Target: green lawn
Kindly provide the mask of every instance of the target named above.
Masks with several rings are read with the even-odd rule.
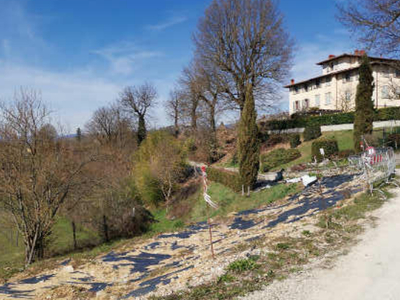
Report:
[[[6,279],[19,270],[24,267],[24,246],[22,238],[20,236],[17,247],[16,243],[16,232],[14,228],[13,233],[13,237],[11,242],[9,229],[1,231],[0,236],[0,278]],[[59,217],[53,229],[53,232],[49,240],[49,245],[46,251],[46,256],[61,255],[73,251],[73,239],[71,223],[65,218]],[[77,226],[77,239],[78,247],[94,246],[100,243],[101,241],[100,237],[93,232],[81,226]]]

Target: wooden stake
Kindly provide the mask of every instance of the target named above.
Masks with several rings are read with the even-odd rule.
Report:
[[[207,204],[207,217],[209,228],[210,243],[210,247],[213,260],[214,258],[215,260],[215,256],[213,247],[212,232],[212,228],[210,218],[209,208]]]

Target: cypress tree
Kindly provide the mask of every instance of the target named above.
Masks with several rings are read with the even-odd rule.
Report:
[[[353,137],[354,139],[354,148],[356,152],[360,152],[361,150],[360,144],[361,140],[361,136],[367,134],[371,134],[373,129],[374,108],[374,104],[372,98],[374,86],[373,79],[372,71],[368,57],[365,54],[362,58],[361,64],[359,70],[359,82],[357,88],[356,96],[355,103],[356,101],[355,116]]]
[[[240,119],[238,137],[239,171],[241,180],[241,184],[245,186],[245,189],[254,187],[257,180],[259,165],[259,155],[260,147],[258,135],[258,129],[256,121],[257,116],[252,88],[250,84],[248,84],[246,94],[246,99]]]
[[[76,133],[76,138],[78,142],[80,142],[82,138],[82,133],[80,128],[78,126]]]

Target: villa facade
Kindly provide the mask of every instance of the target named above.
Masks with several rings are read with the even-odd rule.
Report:
[[[307,110],[311,108],[318,108],[322,110],[334,110],[349,111],[355,108],[355,100],[356,90],[358,83],[358,74],[361,58],[366,52],[356,50],[353,55],[345,53],[339,56],[331,55],[325,60],[316,64],[322,67],[322,75],[310,79],[297,82],[292,79],[290,84],[284,87],[289,89],[289,110],[290,114]],[[374,85],[373,100],[376,108],[395,106],[400,106],[400,61],[379,57],[369,57],[373,71]]]

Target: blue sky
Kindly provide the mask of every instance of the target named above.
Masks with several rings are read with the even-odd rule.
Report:
[[[193,47],[191,37],[198,20],[212,0],[113,0],[0,0],[0,99],[7,101],[12,98],[15,91],[22,87],[41,91],[43,100],[53,109],[55,121],[66,124],[67,130],[73,132],[77,126],[83,127],[95,109],[115,100],[124,86],[138,84],[149,81],[155,84],[159,92],[159,104],[152,113],[151,126],[160,126],[169,124],[163,105],[180,74],[181,70],[191,60]],[[357,47],[345,30],[335,19],[335,0],[309,0],[305,1],[281,0],[279,5],[286,18],[286,26],[296,40],[295,63],[290,77],[298,80],[320,73],[315,63],[331,54],[337,54],[351,51]],[[281,108],[287,108],[287,94],[283,93]]]

